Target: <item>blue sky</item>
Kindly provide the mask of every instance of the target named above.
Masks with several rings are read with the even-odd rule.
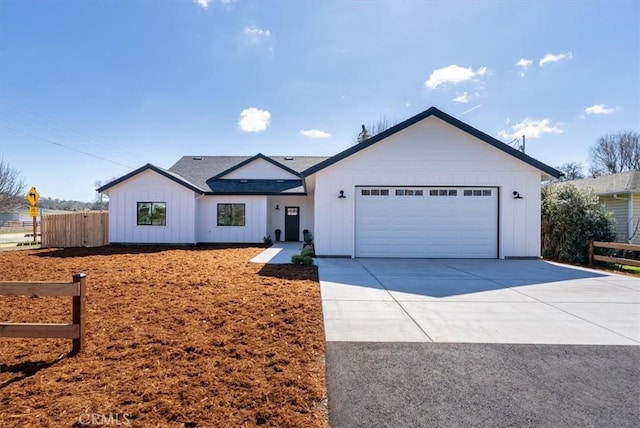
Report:
[[[92,201],[96,180],[106,181],[148,163],[168,168],[183,155],[334,154],[352,145],[361,126],[385,117],[398,122],[434,106],[507,143],[525,133],[527,153],[553,166],[572,161],[587,163],[589,147],[604,133],[640,129],[640,1],[505,2],[365,1],[132,0],[92,1],[0,0],[0,157],[20,171],[28,186],[36,186],[42,196]]]

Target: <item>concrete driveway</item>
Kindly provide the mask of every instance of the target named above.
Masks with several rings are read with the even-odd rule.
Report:
[[[333,428],[372,427],[504,427],[508,426],[529,427],[640,427],[640,346],[640,332],[640,281],[635,278],[531,260],[444,260],[318,259],[327,346],[326,355],[330,423]]]
[[[436,260],[414,259],[318,259],[326,341],[491,343],[622,345],[640,345],[640,280],[632,277],[570,267],[537,260]]]

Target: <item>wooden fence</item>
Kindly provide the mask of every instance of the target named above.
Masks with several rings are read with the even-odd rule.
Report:
[[[640,266],[640,260],[618,257],[599,255],[595,254],[595,248],[601,248],[632,251],[640,251],[640,245],[627,244],[611,242],[589,241],[589,265],[593,266],[594,261],[600,261],[624,265]]]
[[[72,324],[36,324],[0,323],[0,337],[58,338],[72,338],[72,352],[77,353],[84,348],[85,338],[86,274],[81,273],[73,275],[71,283],[55,282],[0,282],[0,295],[14,296],[23,295],[34,297],[43,296],[72,296]]]
[[[87,211],[85,212],[79,212],[59,214],[51,214],[42,216],[41,229],[42,247],[47,248],[58,247],[58,248],[81,247],[95,247],[109,244],[108,233],[108,211]]]

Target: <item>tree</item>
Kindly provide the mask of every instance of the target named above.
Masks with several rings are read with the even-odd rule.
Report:
[[[584,171],[584,167],[581,163],[573,162],[569,162],[555,168],[565,175],[556,180],[560,182],[581,179],[585,178],[583,171]]]
[[[590,174],[595,177],[601,175],[640,169],[640,133],[633,131],[624,131],[622,132],[608,134],[599,138],[595,144],[590,150]]]
[[[24,197],[26,186],[24,182],[20,177],[20,172],[6,163],[0,158],[0,212],[6,211],[10,211],[26,204]]]
[[[369,124],[369,126],[361,125],[362,129],[358,134],[356,141],[357,143],[361,143],[369,138],[381,133],[399,123],[395,120],[390,119],[384,116],[375,122]]]
[[[588,258],[588,241],[592,240],[610,242],[616,238],[615,223],[613,213],[606,211],[594,191],[580,190],[571,184],[565,185],[552,184],[542,188],[542,256],[550,258],[575,263],[586,263]]]

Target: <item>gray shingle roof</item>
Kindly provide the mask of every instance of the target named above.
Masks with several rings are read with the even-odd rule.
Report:
[[[184,156],[168,169],[170,171],[177,174],[192,183],[203,189],[208,190],[207,180],[255,156],[191,156]],[[319,156],[268,156],[273,160],[299,173],[327,159],[329,157]]]
[[[605,175],[593,178],[592,177],[579,180],[573,180],[564,182],[561,184],[570,184],[574,185],[578,188],[583,189],[589,188],[594,190],[598,195],[619,193],[640,192],[640,170],[633,170],[630,171],[614,174]]]
[[[282,180],[248,179],[250,180],[232,179],[216,179],[208,181],[208,188],[213,192],[217,194],[233,194],[254,195],[277,194],[288,194],[305,193],[302,179]]]

